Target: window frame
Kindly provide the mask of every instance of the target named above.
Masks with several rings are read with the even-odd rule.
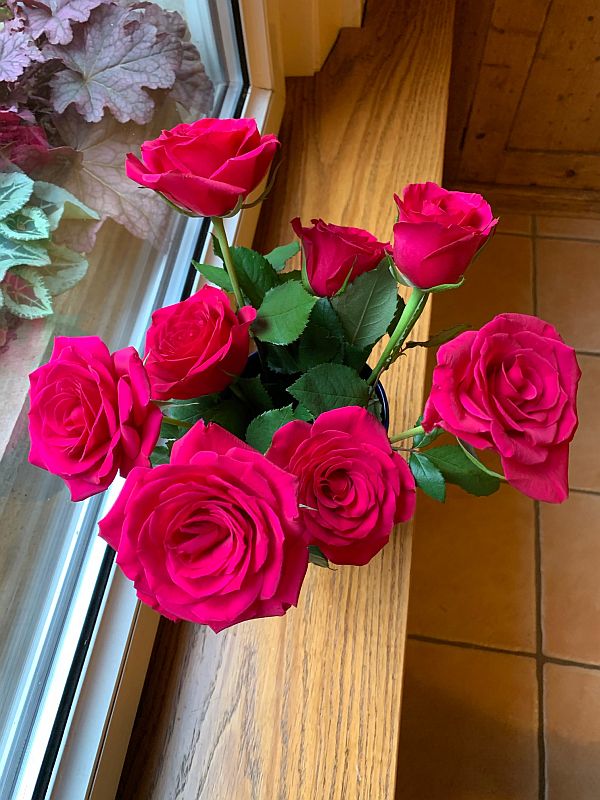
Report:
[[[85,610],[85,594],[89,598],[87,610],[73,621],[78,640],[87,639],[83,664],[77,665],[80,670],[51,775],[46,777],[47,788],[33,788],[33,797],[78,800],[112,800],[116,793],[160,617],[138,601],[132,584],[106,555],[107,549],[97,551],[88,566],[91,585],[87,585],[82,603]],[[248,88],[240,116],[256,118],[261,132],[278,132],[285,98],[278,0],[238,0],[243,42],[237,43],[244,49],[248,74]],[[260,207],[254,207],[224,221],[229,240],[238,245],[251,245]],[[186,224],[177,257],[188,262],[196,255],[196,244],[206,221],[191,218]],[[162,305],[179,301],[186,287],[192,291],[197,282],[183,271],[169,286]],[[210,237],[206,236],[199,258],[205,263],[215,263]],[[105,509],[116,497],[123,481],[118,479],[106,494],[103,504]],[[219,15],[228,13],[221,0],[216,1],[216,10]],[[25,795],[19,792],[18,798],[31,796],[31,786]],[[88,607],[95,596],[96,608]]]

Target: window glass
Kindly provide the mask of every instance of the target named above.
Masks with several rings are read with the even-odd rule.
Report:
[[[29,373],[49,358],[55,336],[99,335],[112,350],[131,344],[142,349],[144,332],[154,308],[180,299],[202,224],[174,213],[158,196],[126,179],[124,168],[126,152],[138,153],[140,143],[177,123],[207,116],[233,116],[243,86],[234,20],[229,4],[197,0],[124,3],[108,0],[85,2],[86,9],[92,8],[88,22],[53,18],[48,0],[33,3],[13,2],[14,18],[5,9],[0,38],[25,29],[38,56],[21,66],[0,57],[0,313],[0,373],[2,392],[0,407],[0,798],[11,797],[49,685],[58,676],[59,689],[71,666],[59,657],[78,591],[91,593],[105,550],[96,539],[98,515],[106,498],[98,497],[72,504],[63,481],[28,463],[27,400]],[[78,102],[65,104],[95,58],[107,66],[87,92],[77,94]],[[116,87],[111,82],[121,62],[139,52],[137,80],[124,70]],[[8,197],[19,197],[13,217],[8,214]],[[31,231],[36,238],[18,238],[18,232]],[[12,239],[1,220],[16,228]]]

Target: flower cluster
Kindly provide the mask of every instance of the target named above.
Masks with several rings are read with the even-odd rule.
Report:
[[[215,254],[224,264],[195,264],[207,283],[185,300],[154,312],[141,358],[131,346],[111,354],[98,337],[57,338],[51,360],[31,374],[30,461],[64,478],[75,501],[106,489],[119,471],[126,478],[118,499],[100,525],[100,535],[117,551],[117,564],[133,582],[140,599],[170,619],[203,623],[218,631],[245,620],[283,614],[297,602],[308,564],[366,565],[384,548],[395,526],[414,514],[417,487],[442,501],[449,481],[478,496],[493,493],[503,480],[532,498],[559,503],[568,495],[568,449],[577,427],[576,394],[580,373],[574,353],[551,325],[531,316],[503,313],[477,331],[454,329],[417,343],[407,339],[431,293],[458,288],[475,256],[490,237],[498,221],[481,195],[447,191],[432,183],[409,185],[396,200],[398,211],[392,242],[381,241],[369,232],[315,220],[307,227],[297,217],[291,224],[299,239],[265,255],[227,243],[222,217],[239,211],[264,177],[279,145],[274,136],[260,136],[252,120],[204,120],[167,131],[142,147],[142,160],[130,154],[126,173],[186,213],[212,216]],[[418,346],[440,346],[424,414],[411,429],[389,435],[387,403],[379,378],[401,355]],[[481,461],[476,450],[496,452],[504,472],[497,473]],[[411,287],[406,301],[398,291],[398,284]],[[381,341],[372,369],[366,362]],[[292,261],[302,248],[301,269]],[[437,442],[443,433],[452,444]]]

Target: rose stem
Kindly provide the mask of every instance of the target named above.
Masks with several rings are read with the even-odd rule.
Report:
[[[222,217],[213,217],[212,221],[215,235],[219,243],[225,267],[231,282],[238,309],[244,307],[244,302],[238,281],[225,230]]]
[[[408,429],[397,435],[389,439],[390,443],[395,443],[415,436],[421,434],[425,433],[423,426],[419,425],[412,428]]]
[[[388,361],[394,350],[402,345],[411,330],[420,316],[426,304],[428,297],[428,293],[424,292],[417,288],[414,288],[407,302],[399,321],[377,363],[367,381],[368,384],[372,386],[376,383],[382,371],[389,366]]]
[[[163,415],[163,422],[188,430],[192,428],[193,424],[183,420],[179,420],[175,418],[165,415]]]

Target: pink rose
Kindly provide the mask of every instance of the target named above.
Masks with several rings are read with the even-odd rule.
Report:
[[[312,227],[303,227],[299,218],[294,218],[291,223],[294,231],[301,240],[306,262],[307,277],[312,290],[316,295],[332,297],[341,289],[350,273],[350,283],[360,275],[376,267],[385,256],[387,245],[378,241],[374,236],[365,230],[325,223],[320,219],[311,219]]]
[[[162,416],[160,411],[150,400],[149,382],[143,364],[134,348],[129,347],[111,354],[100,338],[92,336],[76,338],[56,337],[50,361],[30,374],[30,395],[29,430],[31,442],[29,462],[61,477],[68,485],[73,500],[80,500],[107,489],[119,470],[125,476],[135,466],[149,466],[149,457],[158,438]]]
[[[18,112],[10,110],[0,110],[0,155],[23,169],[27,169],[30,162],[36,162],[49,151],[49,145],[44,130],[39,125],[31,124],[31,115],[27,112]]]
[[[298,520],[295,478],[270,462],[262,455],[217,425],[200,422],[173,445],[170,464],[150,469],[137,468],[131,472],[113,508],[100,523],[100,534],[117,552],[117,563],[134,584],[139,598],[165,616],[209,625],[216,632],[242,621],[262,617],[283,615],[291,605],[296,605],[308,562],[308,551]]]
[[[395,197],[399,212],[398,222],[394,226],[393,259],[398,269],[411,285],[427,290],[437,285],[458,283],[475,255],[491,235],[497,222],[488,203],[478,194],[446,190],[434,183],[429,182],[422,184],[411,184],[405,187],[402,199]]]
[[[267,172],[279,145],[277,138],[272,133],[261,137],[254,119],[215,119],[205,118],[190,124],[183,123],[163,132],[157,139],[144,142],[141,147],[142,161],[129,152],[126,161],[126,172],[129,178],[144,186],[159,192],[176,205],[193,214],[207,217],[227,215],[257,187]]]
[[[427,432],[438,426],[477,448],[494,450],[499,453],[506,480],[517,489],[532,498],[549,502],[562,502],[568,497],[568,450],[577,426],[576,400],[577,386],[581,374],[574,350],[566,345],[552,326],[536,317],[518,314],[501,314],[477,331],[467,331],[439,348],[431,393],[424,412],[423,426]]]
[[[145,347],[145,366],[151,381],[153,398],[158,400],[186,399],[222,391],[244,370],[249,354],[249,327],[256,316],[256,310],[249,306],[242,307],[236,316],[226,293],[220,289],[205,286],[184,301],[160,309],[153,313],[151,326],[147,332]]]
[[[333,563],[360,565],[368,563],[387,543],[394,524],[408,520],[415,511],[415,483],[407,464],[401,456],[392,450],[384,427],[363,407],[349,406],[322,413],[312,425],[303,421],[292,421],[278,430],[266,455],[271,461],[297,476],[299,480],[298,500],[305,508],[301,508],[302,522],[309,536],[309,544],[316,544]]]

